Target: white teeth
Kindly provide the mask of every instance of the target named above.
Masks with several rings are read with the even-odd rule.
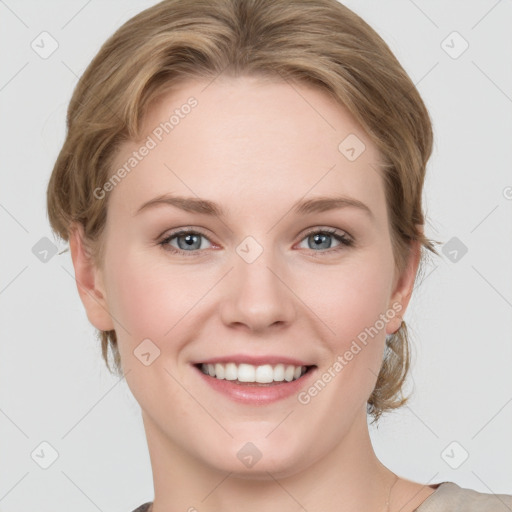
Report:
[[[255,382],[256,370],[254,366],[246,364],[240,364],[238,367],[238,380],[241,382]]]
[[[273,366],[268,364],[259,366],[244,364],[226,363],[228,364],[215,363],[217,364],[202,364],[201,367],[202,372],[210,376],[219,379],[232,380],[237,380],[241,382],[251,382],[262,383],[281,382],[285,380],[290,382],[299,378],[306,372],[307,366],[299,366],[279,364]]]
[[[285,370],[285,376],[284,374],[285,380],[289,382],[293,380],[294,375],[295,371],[295,367],[293,366],[287,366]]]
[[[225,365],[225,378],[227,380],[237,380],[237,377],[238,373],[236,364],[232,363],[229,363]]]
[[[215,364],[215,375],[220,379],[224,379],[225,377],[225,371],[223,365],[219,364]]]
[[[274,373],[271,365],[262,365],[264,366],[259,366],[256,368],[255,377],[256,382],[261,383],[268,383],[273,382],[274,378]]]
[[[278,382],[284,381],[285,372],[285,368],[283,364],[279,364],[274,367],[274,381],[280,381]]]

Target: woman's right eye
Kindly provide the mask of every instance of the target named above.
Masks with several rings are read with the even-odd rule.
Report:
[[[166,250],[173,252],[182,254],[187,253],[194,253],[201,249],[205,249],[202,240],[208,240],[205,235],[195,231],[182,231],[184,230],[169,234],[159,244]]]

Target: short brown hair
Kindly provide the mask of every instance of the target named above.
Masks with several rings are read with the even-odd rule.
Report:
[[[47,194],[49,220],[55,233],[67,242],[73,223],[81,223],[97,264],[101,264],[101,237],[106,219],[108,195],[100,200],[92,194],[107,181],[112,171],[111,163],[121,142],[139,140],[142,122],[150,104],[173,86],[188,79],[213,79],[222,73],[228,76],[254,75],[274,77],[315,86],[344,106],[363,127],[380,152],[395,263],[399,271],[406,267],[411,241],[419,241],[422,247],[421,264],[429,251],[438,255],[433,243],[423,233],[422,194],[426,165],[432,151],[433,135],[429,114],[415,86],[382,38],[356,14],[335,0],[165,0],[130,19],[107,40],[81,77],[70,101],[67,117],[67,135],[50,178]],[[386,343],[384,358],[375,388],[368,400],[368,411],[376,421],[384,411],[396,408],[406,402],[401,390],[410,365],[407,329],[403,320],[401,327]],[[110,370],[108,352],[110,346],[116,372],[120,375],[121,369],[116,332],[100,332],[103,358]]]

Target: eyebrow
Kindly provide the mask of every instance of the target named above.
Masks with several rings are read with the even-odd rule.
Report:
[[[186,197],[167,194],[163,194],[148,201],[141,205],[135,214],[136,215],[143,211],[157,206],[166,205],[175,207],[185,211],[189,212],[221,217],[224,215],[224,210],[220,205],[212,201],[195,197]],[[370,218],[374,219],[374,214],[368,206],[359,200],[353,198],[342,196],[331,197],[325,196],[307,200],[299,200],[288,210],[298,214],[305,214],[318,213],[336,209],[349,208],[355,208],[367,214]]]

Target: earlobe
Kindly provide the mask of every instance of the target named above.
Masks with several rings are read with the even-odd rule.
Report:
[[[69,240],[70,251],[75,272],[75,278],[78,292],[86,311],[89,321],[98,329],[104,331],[114,330],[114,326],[109,311],[101,271],[94,262],[89,249],[86,244],[82,225],[75,223],[70,231]]]

